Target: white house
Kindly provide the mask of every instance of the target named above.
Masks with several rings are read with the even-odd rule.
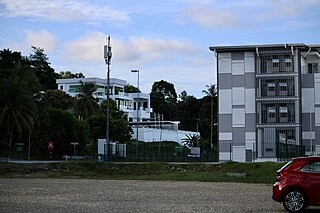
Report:
[[[124,87],[128,83],[124,80],[114,78],[110,78],[110,98],[114,99],[117,103],[117,107],[125,113],[130,121],[136,121],[138,116],[139,120],[150,119],[150,114],[152,113],[152,109],[150,106],[150,95],[145,93],[124,93]],[[100,102],[105,99],[106,99],[107,95],[106,89],[107,87],[107,83],[106,79],[98,78],[74,78],[70,79],[57,79],[58,89],[64,91],[68,94],[74,97],[78,94],[78,90],[81,84],[80,81],[84,83],[92,83],[96,85],[97,89],[94,95]],[[137,104],[138,106],[138,115],[137,112]]]

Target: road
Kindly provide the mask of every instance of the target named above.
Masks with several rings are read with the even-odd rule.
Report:
[[[271,200],[272,189],[272,185],[260,184],[226,183],[192,182],[152,181],[104,180],[54,179],[0,179],[0,212],[31,212],[35,213],[52,212],[91,212],[89,213],[101,212],[190,212],[285,212],[280,204]],[[312,209],[307,212],[313,212]]]

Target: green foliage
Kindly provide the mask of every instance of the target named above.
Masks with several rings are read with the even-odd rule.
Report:
[[[18,164],[0,163],[0,178],[21,177],[25,178],[27,173],[29,178],[74,178],[99,179],[150,180],[186,181],[220,182],[263,183],[270,184],[274,183],[276,171],[284,165],[284,163],[265,162],[263,163],[239,163],[231,162],[216,164],[204,164],[200,163],[178,164],[156,163],[134,164],[104,163],[99,163],[95,161],[86,161],[68,162],[53,164]],[[246,175],[242,177],[231,177],[226,174],[228,173],[245,173]]]
[[[164,119],[167,120],[175,120],[176,118],[176,109],[177,95],[173,84],[163,80],[156,82],[154,82],[150,95],[151,106],[154,110],[154,112],[159,113],[164,115]]]
[[[77,99],[74,105],[74,111],[79,118],[82,119],[86,119],[90,116],[94,114],[98,111],[98,100],[92,96],[97,89],[97,85],[90,83],[84,83],[80,81],[81,84],[79,88],[79,94],[77,95]]]
[[[206,85],[207,90],[203,90],[202,92],[207,96],[212,97],[217,96],[217,90],[215,85],[209,84],[211,85]]]
[[[183,139],[183,144],[184,142],[185,146],[193,147],[197,147],[199,146],[200,136],[196,134],[189,134],[185,136],[187,137]]]
[[[128,84],[124,86],[124,92],[127,93],[136,93],[141,91],[136,87],[130,84]]]
[[[55,152],[61,155],[66,153],[66,152],[70,146],[70,142],[74,141],[78,141],[78,137],[79,129],[79,124],[77,120],[75,119],[73,115],[68,112],[57,109],[52,108],[48,110],[49,118],[51,122],[49,123],[47,128],[49,131],[49,135],[48,141],[54,141],[55,143],[56,148]]]
[[[101,113],[96,113],[88,118],[87,121],[87,122],[89,126],[89,137],[93,139],[95,140],[93,141],[97,141],[97,139],[101,138],[105,138],[106,130],[106,118],[105,114]]]
[[[195,97],[186,95],[183,99],[177,103],[177,111],[178,119],[181,123],[180,129],[190,131],[197,131],[197,125],[199,122],[199,113],[201,105],[201,100],[196,99]]]
[[[33,53],[28,57],[29,62],[31,66],[39,80],[40,85],[40,89],[41,91],[45,91],[49,89],[56,89],[56,79],[59,78],[59,74],[55,73],[54,69],[50,66],[50,64],[48,56],[44,53],[44,49],[37,47],[32,46]]]
[[[19,142],[21,137],[24,132],[30,135],[35,122],[36,114],[35,116],[36,107],[33,98],[34,95],[37,91],[38,81],[31,70],[24,61],[23,63],[17,58],[21,54],[12,53],[8,50],[5,50],[1,52],[1,61],[0,96],[0,123],[2,139],[2,144],[6,144],[10,147],[13,142]],[[9,74],[6,77],[4,73]]]
[[[49,105],[51,107],[64,110],[71,109],[73,106],[75,102],[75,98],[72,97],[63,91],[61,90],[56,89],[54,90],[47,90],[44,96],[44,97]]]
[[[71,71],[61,71],[60,74],[60,78],[64,79],[73,78],[84,78],[86,77],[82,74],[84,73],[79,72],[81,73],[71,73]]]
[[[114,141],[118,141],[121,143],[126,143],[130,141],[131,139],[132,128],[129,125],[127,117],[116,105],[116,103],[114,100],[110,99],[109,105],[110,113],[110,136],[109,134],[110,139]],[[95,139],[102,136],[105,137],[106,125],[106,110],[105,112],[107,102],[103,101],[101,104],[100,110],[100,114],[97,115],[90,118],[89,118],[88,122],[92,125],[90,125],[91,131],[91,135],[96,137]]]

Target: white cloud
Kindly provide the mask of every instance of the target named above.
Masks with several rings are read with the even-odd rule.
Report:
[[[177,17],[177,22],[185,24],[190,21],[205,27],[211,27],[240,28],[254,26],[258,26],[265,22],[271,23],[275,20],[283,22],[290,21],[301,16],[314,8],[319,8],[320,4],[320,0],[308,0],[304,1],[294,0],[253,0],[235,1],[227,0],[223,1],[207,0],[201,1],[189,0],[186,8],[182,10],[181,15]]]
[[[130,19],[129,15],[126,12],[114,9],[105,4],[94,4],[89,1],[77,0],[53,0],[49,1],[45,0],[14,0],[16,1],[8,0],[0,0],[0,3],[5,6],[5,11],[1,11],[1,15],[12,17],[27,17],[45,20],[62,21],[82,21],[93,22],[97,21],[102,22],[106,22],[110,23],[114,21],[119,22],[128,22]]]
[[[23,40],[15,40],[7,43],[6,45],[11,49],[21,52],[26,55],[30,54],[31,46],[39,47],[44,49],[46,53],[54,51],[56,49],[57,43],[56,35],[46,30],[33,31],[31,30],[22,30],[23,34]]]
[[[28,30],[27,32],[26,30],[26,42],[29,47],[32,46],[43,48],[47,53],[47,51],[49,52],[55,49],[56,47],[56,39],[55,35],[52,34],[46,30],[36,31],[32,31]]]
[[[193,43],[189,41],[170,39],[155,38],[139,37],[130,37],[127,41],[121,40],[115,40],[115,55],[117,51],[119,54],[119,60],[123,62],[129,62],[137,65],[145,63],[153,62],[162,63],[177,60],[181,56],[189,56],[193,55],[198,52],[198,48]]]
[[[88,62],[103,60],[103,50],[104,46],[106,43],[106,36],[104,33],[98,32],[90,32],[72,41],[68,42],[64,44],[64,58],[71,61],[90,61]]]
[[[187,17],[187,16],[194,22],[200,25],[207,27],[217,26],[222,27],[227,27],[242,26],[244,25],[241,20],[237,17],[235,12],[233,11],[223,10],[216,8],[195,7],[189,9],[185,11],[183,16],[181,17],[184,19],[183,17]]]
[[[112,63],[123,64],[131,64],[136,66],[151,63],[151,62],[162,63],[171,62],[175,60],[180,60],[181,57],[192,57],[199,52],[199,48],[194,44],[189,41],[157,38],[139,37],[130,37],[129,39],[125,40],[121,38],[117,38],[111,37],[111,43],[113,55],[112,58]],[[86,61],[99,61],[103,60],[103,47],[106,43],[106,34],[99,32],[89,32],[83,36],[70,42],[65,43],[64,47],[65,49],[65,56],[68,60],[79,61],[83,60]]]

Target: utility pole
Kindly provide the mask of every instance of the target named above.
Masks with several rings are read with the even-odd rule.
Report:
[[[104,54],[105,62],[107,65],[107,97],[106,116],[106,143],[104,147],[104,161],[106,161],[106,147],[109,143],[109,137],[110,113],[110,108],[109,104],[110,100],[110,67],[112,54],[111,49],[110,40],[110,36],[108,36],[107,41],[107,45],[104,46]]]
[[[136,113],[137,118],[136,127],[136,138],[137,136],[136,141],[136,161],[138,158],[138,142],[139,138],[138,140],[139,134],[139,119],[140,121],[139,116],[139,91],[140,93],[139,85],[139,70],[131,70],[131,72],[136,73],[138,74],[137,77],[137,90],[138,88],[137,94],[137,98],[136,107],[137,113]]]

